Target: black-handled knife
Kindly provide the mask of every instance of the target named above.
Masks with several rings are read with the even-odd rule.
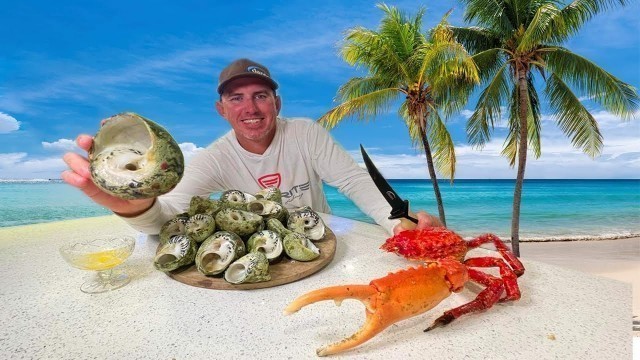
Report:
[[[380,173],[361,144],[360,147],[364,162],[369,173],[374,183],[383,196],[390,205],[392,209],[390,214],[389,219],[407,219],[416,224],[418,223],[418,220],[414,217],[410,215],[409,208],[409,204],[408,200],[402,200],[398,194],[394,190],[387,181]]]

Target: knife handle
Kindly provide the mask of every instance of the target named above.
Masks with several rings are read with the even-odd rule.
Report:
[[[416,228],[418,220],[416,214],[408,210],[407,217],[404,217],[400,218],[401,224],[404,229],[411,230]]]

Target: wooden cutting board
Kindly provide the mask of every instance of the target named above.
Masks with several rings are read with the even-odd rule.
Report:
[[[323,268],[333,259],[336,249],[336,235],[326,226],[325,238],[321,240],[313,242],[320,250],[320,256],[313,261],[305,262],[295,261],[285,257],[280,261],[269,266],[269,271],[272,280],[263,282],[239,284],[232,284],[225,281],[221,274],[217,276],[206,276],[199,272],[195,265],[167,273],[168,276],[182,283],[198,287],[220,290],[246,290],[272,287],[293,282],[314,274]]]

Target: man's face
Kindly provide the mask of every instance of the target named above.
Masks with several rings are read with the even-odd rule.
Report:
[[[275,134],[276,128],[276,120],[281,107],[280,99],[268,85],[260,79],[252,78],[240,78],[226,85],[220,101],[216,101],[216,108],[219,114],[229,122],[234,131],[240,145],[248,151],[255,153],[263,153],[269,146]]]

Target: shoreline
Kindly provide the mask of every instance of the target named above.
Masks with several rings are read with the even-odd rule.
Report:
[[[629,233],[631,234],[617,235],[597,235],[591,236],[587,235],[583,235],[571,237],[548,237],[550,238],[540,237],[528,238],[520,239],[520,243],[533,243],[556,242],[570,242],[593,241],[601,241],[614,240],[625,239],[640,238],[640,233]],[[508,238],[505,242],[509,243],[511,242]]]

